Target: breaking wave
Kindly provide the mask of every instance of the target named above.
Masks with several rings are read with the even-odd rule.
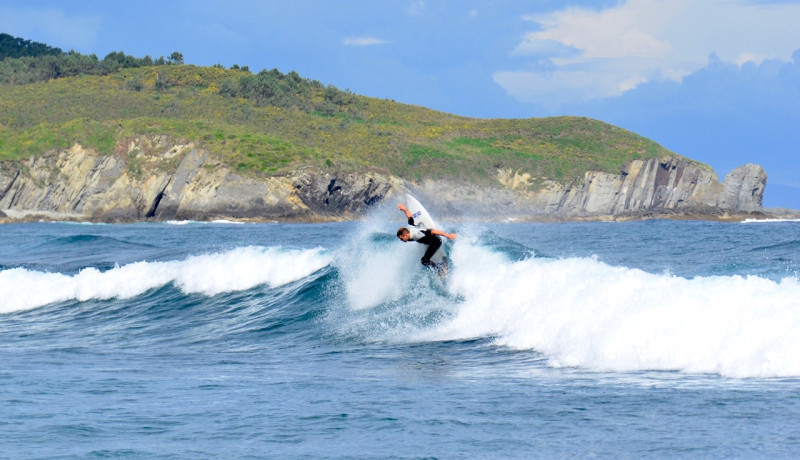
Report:
[[[88,267],[73,275],[36,271],[20,268],[13,268],[0,271],[0,289],[4,299],[0,305],[0,314],[35,308],[52,303],[72,300],[83,301],[94,299],[130,298],[170,283],[186,294],[198,293],[210,296],[225,292],[246,290],[262,284],[275,287],[306,277],[329,264],[331,256],[320,248],[307,250],[287,249],[276,247],[243,247],[220,253],[198,255],[189,257],[184,260],[159,262],[137,262],[102,271],[92,267]]]

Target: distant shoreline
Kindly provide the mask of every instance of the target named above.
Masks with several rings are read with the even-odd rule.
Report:
[[[778,209],[766,209],[762,211],[752,212],[726,212],[708,213],[675,211],[671,212],[641,212],[616,215],[597,215],[573,216],[536,214],[524,216],[516,215],[504,217],[494,216],[470,216],[469,220],[461,216],[440,216],[440,220],[446,222],[469,221],[500,223],[556,223],[579,222],[626,222],[656,220],[674,220],[720,222],[770,221],[775,222],[800,221],[800,210]],[[92,219],[80,214],[43,211],[0,210],[0,224],[47,222],[106,224],[161,223],[177,225],[196,223],[222,224],[261,223],[303,223],[307,224],[345,222],[356,222],[364,219],[360,216],[351,216],[342,217],[318,215],[311,217],[280,217],[272,216],[241,218],[226,216],[218,216],[163,220],[157,219],[128,219],[112,220]]]

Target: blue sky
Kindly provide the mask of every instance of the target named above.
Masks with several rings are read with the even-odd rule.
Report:
[[[276,67],[362,94],[474,117],[524,118],[557,115],[589,116],[635,131],[682,155],[710,164],[721,177],[748,161],[763,165],[769,177],[764,205],[800,208],[800,1],[757,0],[487,1],[402,0],[278,1],[211,0],[137,1],[1,0],[0,5],[0,32],[102,57],[112,51],[156,57],[180,50],[188,64],[248,65],[254,71]]]

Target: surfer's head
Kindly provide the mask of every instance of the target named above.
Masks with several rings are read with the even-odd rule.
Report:
[[[408,228],[402,227],[397,231],[397,237],[401,240],[405,242],[407,242],[410,238],[410,232]]]

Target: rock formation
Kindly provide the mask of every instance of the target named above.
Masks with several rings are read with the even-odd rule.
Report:
[[[724,209],[733,209],[741,211],[760,211],[762,207],[763,195],[766,186],[767,178],[763,169],[760,165],[749,163],[734,170],[726,176],[722,183],[723,193],[718,199],[716,205]]]
[[[537,217],[586,217],[691,213],[695,214],[748,213],[760,211],[767,176],[760,166],[752,164],[745,165],[734,170],[720,183],[716,174],[708,167],[677,156],[643,160],[634,160],[617,174],[598,171],[587,171],[582,178],[565,184],[547,180],[537,186],[532,185],[528,174],[506,170],[498,171],[498,181],[507,189],[500,191],[477,190],[473,187],[444,186],[440,183],[426,182],[420,188],[420,192],[435,200],[438,195],[443,197],[438,206],[445,206],[449,203],[459,203],[466,213],[491,214],[490,209],[503,209],[506,215],[523,218]]]
[[[20,167],[5,166],[0,172],[0,211],[10,219],[39,218],[108,221],[170,220],[231,218],[242,219],[321,220],[354,218],[393,194],[409,191],[422,195],[441,211],[452,210],[480,217],[516,216],[523,218],[574,218],[680,212],[712,215],[719,212],[744,213],[760,211],[767,176],[759,165],[749,164],[733,170],[721,183],[710,168],[683,158],[671,157],[632,161],[617,174],[595,171],[586,172],[582,178],[565,184],[549,181],[534,183],[525,171],[498,170],[496,188],[428,180],[419,184],[406,182],[385,172],[372,171],[343,173],[305,166],[286,176],[254,178],[240,175],[217,160],[212,153],[191,144],[177,144],[162,136],[140,136],[113,155],[99,155],[76,144],[72,148],[24,161]]]

